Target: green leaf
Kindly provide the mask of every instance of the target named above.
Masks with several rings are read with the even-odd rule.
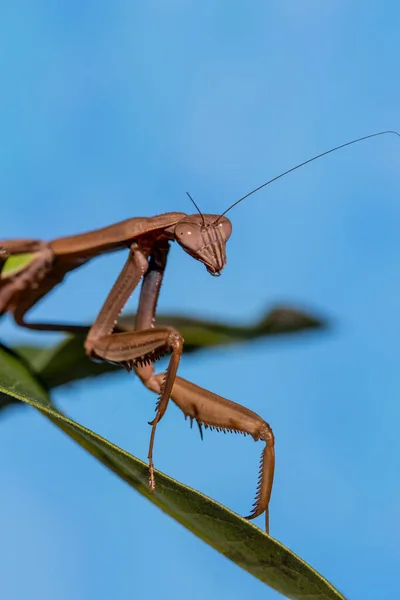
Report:
[[[141,461],[60,413],[52,404],[45,389],[28,368],[13,352],[0,346],[0,393],[33,406],[69,436],[137,491],[143,495],[169,515],[226,557],[265,583],[289,598],[300,600],[314,598],[320,600],[344,600],[343,596],[325,579],[311,567],[279,542],[267,535],[258,528],[213,500],[159,472],[156,472],[157,487],[154,494],[149,494],[147,484],[147,465]]]
[[[295,309],[287,307],[278,307],[266,313],[260,320],[248,325],[237,325],[192,317],[188,317],[173,315],[163,315],[158,317],[156,321],[157,325],[168,325],[174,327],[180,331],[185,340],[184,353],[192,353],[206,348],[236,344],[264,337],[296,333],[307,330],[324,328],[325,324],[322,320]],[[54,347],[46,348],[27,346],[17,348],[18,352],[27,358],[35,371],[40,374],[41,378],[50,389],[73,381],[96,376],[106,373],[121,372],[121,368],[107,363],[95,363],[86,356],[84,349],[84,341],[88,328],[82,326],[82,334],[70,336]],[[119,320],[118,325],[122,330],[133,330],[135,315],[126,315]]]
[[[2,269],[1,269],[3,277],[8,277],[17,273],[28,266],[36,257],[37,255],[33,253],[25,253],[23,254],[19,254],[13,255],[8,257]]]

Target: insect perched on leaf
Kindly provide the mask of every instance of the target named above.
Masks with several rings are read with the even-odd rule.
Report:
[[[146,387],[158,395],[155,417],[152,422],[148,457],[149,461],[149,487],[152,492],[155,488],[153,449],[156,428],[172,399],[187,417],[197,422],[202,436],[202,427],[220,431],[239,432],[266,443],[261,458],[260,474],[256,497],[251,514],[247,518],[252,519],[265,512],[267,533],[269,529],[269,505],[275,468],[274,437],[269,424],[253,411],[177,376],[184,340],[176,328],[154,325],[157,303],[171,242],[176,241],[183,250],[203,264],[211,275],[219,276],[226,263],[226,244],[231,235],[232,224],[225,214],[247,197],[285,175],[319,158],[344,147],[372,137],[389,133],[400,134],[388,131],[373,134],[349,142],[318,155],[286,171],[242,197],[221,214],[202,214],[192,198],[198,214],[172,212],[152,217],[139,217],[130,219],[90,232],[46,242],[34,239],[0,240],[0,314],[11,313],[16,323],[31,330],[75,332],[83,330],[78,326],[63,324],[25,322],[25,315],[35,304],[63,280],[66,274],[102,254],[125,249],[129,251],[126,262],[86,337],[85,350],[91,359],[115,363],[135,372]],[[124,331],[117,324],[117,320],[131,294],[142,281],[134,331]],[[154,373],[153,361],[170,352],[168,367],[164,374]]]

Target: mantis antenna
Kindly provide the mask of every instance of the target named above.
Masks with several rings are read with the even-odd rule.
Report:
[[[370,138],[387,134],[392,134],[400,136],[399,132],[388,130],[390,131],[384,131],[372,134],[358,138],[338,146],[315,156],[287,170],[265,183],[254,189],[229,206],[218,218],[215,223],[229,211],[245,199],[266,186],[292,172],[324,156],[343,148]]]
[[[197,204],[194,200],[189,193],[190,192],[186,192],[187,195],[191,201],[202,218],[202,219],[203,226],[205,226],[205,222],[203,214],[200,210]]]

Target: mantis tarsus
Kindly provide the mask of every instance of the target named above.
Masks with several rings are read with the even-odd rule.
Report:
[[[261,458],[260,475],[256,497],[251,514],[247,518],[252,519],[266,512],[266,531],[269,531],[269,503],[272,489],[275,463],[274,438],[271,428],[259,415],[241,405],[226,399],[177,376],[184,340],[178,331],[170,327],[154,327],[157,302],[166,265],[170,242],[175,241],[193,258],[203,263],[210,274],[219,275],[226,263],[226,244],[231,234],[232,226],[225,214],[244,199],[267,185],[302,166],[339,149],[369,138],[390,133],[400,136],[397,132],[385,131],[362,137],[320,154],[286,171],[243,196],[220,215],[202,214],[191,198],[199,214],[188,215],[177,211],[152,217],[129,219],[101,229],[78,235],[60,238],[49,242],[31,239],[0,241],[0,315],[10,312],[17,324],[32,330],[73,332],[83,330],[78,326],[50,323],[29,323],[25,321],[26,312],[65,278],[66,274],[86,263],[97,255],[129,248],[129,254],[125,264],[94,323],[90,328],[85,343],[86,352],[92,359],[112,362],[134,370],[145,386],[159,396],[154,420],[150,423],[151,431],[149,450],[149,489],[155,490],[153,455],[154,438],[157,425],[162,418],[171,398],[191,421],[196,420],[202,436],[202,427],[251,435],[255,439],[266,442]],[[117,320],[131,294],[142,280],[142,284],[134,331],[123,331],[117,327]],[[22,267],[12,270],[4,268],[9,256],[30,254],[29,262]],[[165,374],[155,374],[153,362],[166,353],[171,354]]]

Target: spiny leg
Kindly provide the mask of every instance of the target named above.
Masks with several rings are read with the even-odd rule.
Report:
[[[168,340],[168,345],[164,346],[169,350],[173,351],[169,362],[168,367],[158,391],[159,397],[156,407],[156,415],[152,422],[148,423],[152,426],[148,455],[149,463],[149,486],[151,491],[154,491],[155,487],[153,453],[154,440],[157,425],[165,413],[168,405],[180,360],[183,349],[183,339],[178,331],[171,329]]]
[[[135,366],[136,373],[147,388],[159,395],[159,399],[156,406],[156,416],[150,424],[152,427],[148,454],[149,464],[149,486],[151,490],[155,489],[153,454],[154,439],[157,425],[163,416],[167,408],[172,388],[176,375],[183,347],[183,339],[177,331],[170,329],[174,334],[173,352],[166,372],[161,380],[154,376],[154,367],[151,361],[138,362]],[[135,325],[137,331],[153,330],[158,299],[166,266],[169,249],[169,243],[165,241],[159,243],[153,248],[149,263],[149,267],[143,279]]]
[[[197,421],[198,425],[219,431],[248,434],[252,436],[255,441],[260,440],[264,441],[266,445],[262,453],[259,478],[256,496],[252,511],[246,519],[253,519],[265,512],[266,533],[269,533],[269,505],[273,483],[275,463],[274,436],[270,426],[256,413],[239,404],[233,402],[177,376],[172,389],[171,398],[182,411],[186,417]],[[153,377],[162,385],[162,375],[157,375]]]
[[[166,410],[182,352],[183,340],[179,333],[171,327],[153,327],[154,316],[169,247],[167,242],[160,241],[151,248],[151,257],[148,263],[149,250],[142,251],[137,245],[131,248],[130,256],[90,331],[85,344],[86,351],[92,357],[123,365],[129,369],[133,368],[147,387],[159,394],[155,418],[151,424],[152,428],[149,451],[149,488],[154,491],[155,486],[152,454],[156,427]],[[115,323],[123,307],[133,290],[143,277],[143,282],[134,332],[113,333]],[[152,362],[167,352],[172,352],[166,373],[161,383],[154,380]]]

